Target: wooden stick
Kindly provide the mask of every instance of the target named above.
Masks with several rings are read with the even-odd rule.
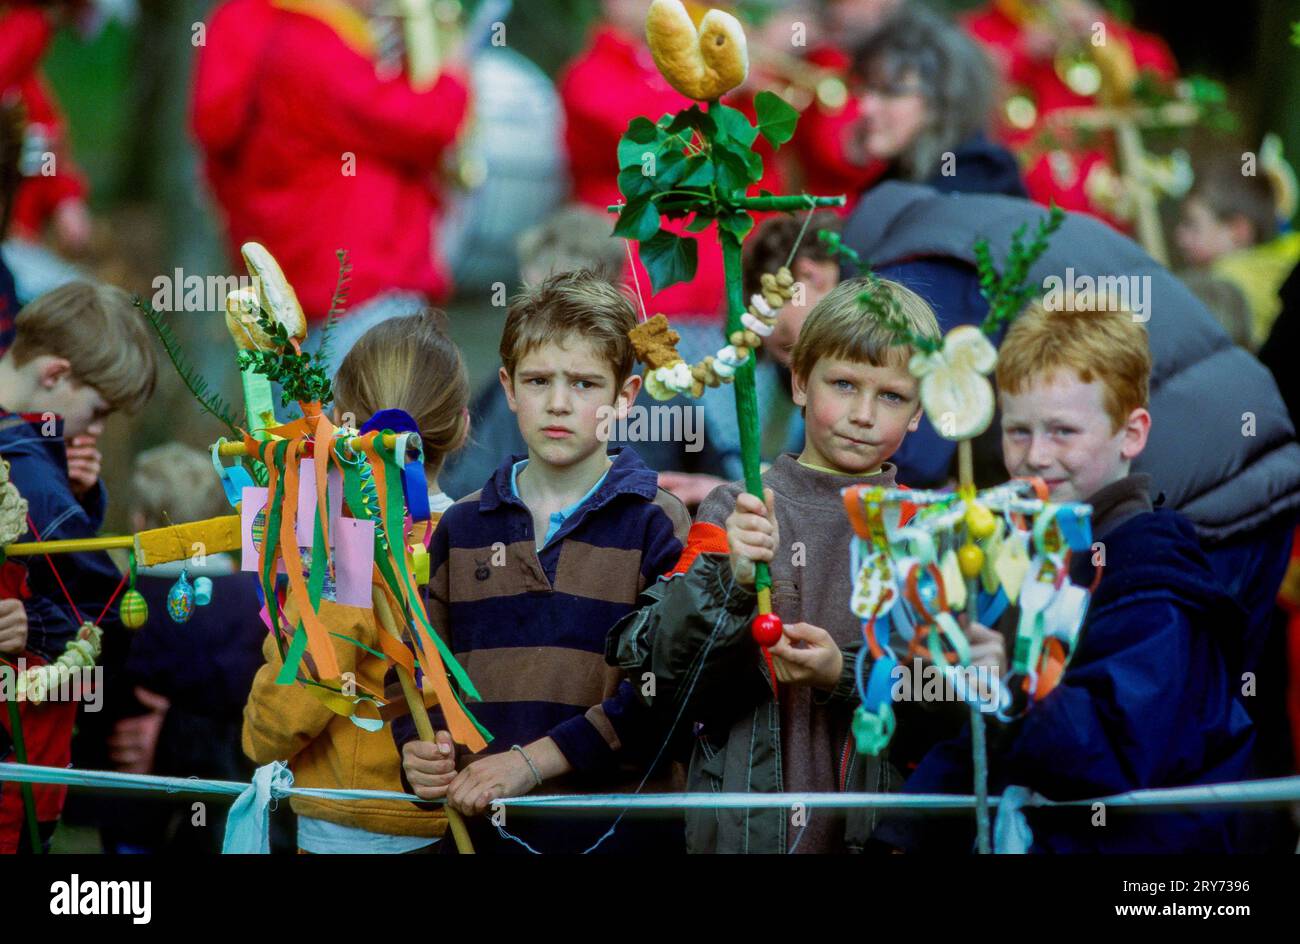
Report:
[[[29,542],[4,546],[4,556],[29,556],[41,554],[89,552],[133,548],[135,540],[135,534],[127,535],[92,538]]]
[[[1135,196],[1137,203],[1137,227],[1140,242],[1150,255],[1162,265],[1168,265],[1168,253],[1159,217],[1157,202],[1145,175],[1144,150],[1140,133],[1136,125],[1128,121],[1121,121],[1115,125],[1121,168],[1124,177],[1135,182]]]
[[[219,445],[218,454],[223,457],[248,456],[257,457],[257,453],[250,451],[242,441],[229,441]],[[380,437],[381,444],[386,448],[393,448],[396,442],[396,434],[385,434]],[[355,437],[348,441],[348,446],[354,450],[360,450],[363,442],[362,437]],[[298,451],[302,450],[306,444],[298,443]]]
[[[436,743],[436,737],[421,694],[416,687],[413,678],[404,666],[396,665],[395,669],[410,713],[414,721],[419,739],[431,743]],[[474,848],[463,819],[459,813],[448,805],[443,808],[459,854],[475,854]],[[372,588],[372,604],[377,617],[385,630],[401,638],[394,616],[383,593],[377,588]]]
[[[959,487],[968,491],[973,491],[974,487],[972,441],[968,439],[958,440]]]

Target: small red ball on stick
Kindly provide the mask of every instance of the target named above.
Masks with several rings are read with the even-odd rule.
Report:
[[[757,614],[751,625],[752,636],[757,643],[764,648],[768,648],[775,644],[783,635],[783,623],[775,613]]]

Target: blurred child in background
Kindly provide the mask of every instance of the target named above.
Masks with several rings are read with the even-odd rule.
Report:
[[[1280,181],[1273,166],[1256,166],[1256,172],[1248,175],[1241,156],[1225,154],[1210,158],[1197,168],[1195,185],[1184,202],[1176,232],[1176,241],[1188,265],[1236,287],[1247,299],[1250,317],[1250,350],[1256,350],[1264,343],[1282,307],[1279,289],[1300,258],[1300,232],[1280,233],[1279,219],[1287,216]],[[1261,155],[1256,164],[1268,164]]]
[[[75,766],[143,774],[248,781],[255,770],[239,749],[242,711],[261,661],[261,647],[268,631],[256,614],[261,607],[255,574],[238,572],[236,562],[226,553],[202,555],[140,569],[136,587],[148,606],[148,621],[135,632],[105,635],[103,656],[105,700],[103,711],[83,717],[74,746]],[[118,797],[89,793],[72,797],[67,819],[78,822],[89,812],[98,823],[105,853],[221,852],[226,805],[212,803],[196,820],[191,799]],[[198,449],[173,441],[138,454],[133,465],[131,528],[138,531],[231,514],[209,456]],[[179,625],[168,616],[167,596],[184,571],[189,581],[211,580],[211,603],[195,607],[189,620]]]

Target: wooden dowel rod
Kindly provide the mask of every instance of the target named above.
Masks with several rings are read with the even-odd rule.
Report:
[[[413,678],[404,666],[394,665],[409,710],[414,721],[419,739],[431,743],[436,743],[436,737],[421,694],[416,687]],[[475,850],[462,817],[456,810],[448,805],[443,808],[458,851],[462,854],[474,854]],[[382,592],[375,588],[372,592],[372,604],[377,617],[385,630],[399,636],[395,619]]]
[[[90,552],[117,549],[128,549],[134,547],[135,535],[117,536],[30,542],[7,545],[4,549],[5,556],[29,556],[43,554]]]
[[[218,450],[220,456],[224,457],[247,456],[251,455],[256,458],[256,454],[249,451],[244,442],[239,441],[221,443]],[[380,437],[381,444],[386,448],[393,448],[396,442],[396,434],[385,434]],[[359,450],[363,441],[361,437],[355,437],[348,441],[349,447],[355,450]],[[301,443],[299,449],[303,448]]]

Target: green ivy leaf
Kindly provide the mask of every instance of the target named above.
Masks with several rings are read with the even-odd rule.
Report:
[[[684,162],[684,173],[678,185],[685,188],[705,188],[714,183],[714,165],[703,153],[687,157]]]
[[[683,151],[674,146],[657,156],[654,168],[656,172],[649,176],[656,190],[662,191],[673,188],[680,180],[686,171],[686,157]]]
[[[662,231],[640,245],[640,257],[650,277],[653,292],[658,292],[671,285],[690,280],[694,277],[698,263],[698,247],[694,238],[684,238],[666,231]]]
[[[714,146],[713,155],[717,186],[728,195],[741,196],[756,178],[752,175],[751,164],[746,155],[754,152]]]
[[[708,229],[710,225],[714,222],[714,218],[705,214],[700,213],[696,213],[695,217],[684,227],[691,232],[701,232]]]
[[[753,218],[747,211],[737,210],[718,217],[718,225],[720,230],[724,230],[730,233],[739,241],[743,241],[754,226]]]
[[[637,117],[631,121],[618,146],[617,153],[620,169],[633,166],[640,168],[643,160],[643,156],[647,151],[654,153],[662,136],[662,130],[645,117]]]
[[[643,242],[654,236],[660,230],[660,216],[659,211],[650,195],[644,195],[631,201],[620,211],[618,220],[613,231],[613,235]]]
[[[692,105],[691,107],[677,114],[664,130],[669,134],[679,134],[688,130],[698,131],[703,138],[710,139],[716,134],[716,124],[710,114],[700,109],[699,105]]]
[[[799,118],[799,112],[774,92],[763,90],[756,96],[755,104],[758,121],[758,130],[775,148],[787,142],[793,137]]]
[[[629,204],[640,197],[652,194],[655,190],[655,183],[654,179],[642,173],[641,164],[624,168],[618,173],[618,185],[620,193]]]
[[[758,135],[758,129],[754,127],[743,113],[731,107],[720,104],[709,111],[714,118],[718,131],[714,138],[715,142],[729,140],[736,142],[744,148],[751,147]]]

